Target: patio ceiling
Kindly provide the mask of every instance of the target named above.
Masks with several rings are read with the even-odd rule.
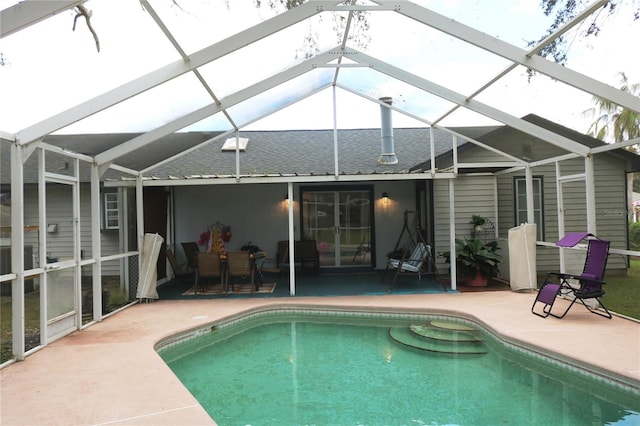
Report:
[[[47,18],[51,21],[70,18],[59,12],[82,3],[95,11],[95,19],[103,7],[120,8],[120,15],[135,16],[135,27],[122,26],[124,44],[105,54],[104,61],[121,61],[122,73],[93,75],[110,88],[12,133],[5,130],[0,136],[23,146],[45,142],[50,134],[88,133],[87,127],[101,133],[122,133],[123,120],[132,136],[115,145],[101,146],[97,137],[87,146],[74,145],[76,152],[93,157],[98,165],[118,167],[121,159],[139,154],[177,132],[204,131],[213,133],[212,139],[195,141],[185,152],[208,141],[237,134],[242,129],[259,126],[260,120],[325,91],[333,95],[325,110],[311,113],[333,118],[333,125],[340,127],[340,118],[354,113],[340,108],[340,100],[355,98],[377,107],[381,96],[390,96],[396,100],[390,108],[422,125],[447,129],[447,123],[467,118],[491,125],[501,124],[533,136],[579,156],[588,156],[592,149],[568,137],[520,118],[529,112],[526,97],[517,105],[500,102],[500,89],[523,75],[526,68],[536,71],[546,87],[562,87],[562,92],[603,98],[640,114],[640,99],[578,71],[557,64],[537,55],[542,47],[560,34],[570,31],[607,2],[597,0],[570,23],[535,48],[518,47],[524,37],[532,39],[545,32],[540,24],[531,36],[491,29],[497,36],[487,35],[488,28],[478,29],[409,1],[358,1],[312,0],[266,19],[259,13],[250,15],[234,2],[220,9],[223,0],[199,3],[197,16],[189,12],[190,3],[142,0],[143,12],[94,0],[85,2],[75,1],[25,2],[2,11],[2,37],[26,37]],[[360,44],[363,29],[356,24],[354,13],[366,12],[370,26],[384,24],[389,30]],[[137,169],[119,168],[137,175],[183,153],[167,149],[166,156]],[[156,51],[152,64],[136,64],[136,48]],[[311,28],[314,33],[312,50],[301,52],[299,41]],[[97,69],[68,69],[69,85],[81,75]],[[483,65],[472,70],[460,64],[470,57]],[[563,96],[552,92],[546,94],[553,104],[563,102]],[[36,92],[33,102],[50,94]]]

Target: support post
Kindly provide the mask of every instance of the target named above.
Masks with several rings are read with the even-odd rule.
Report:
[[[597,229],[596,210],[595,201],[594,156],[589,154],[585,159],[585,181],[586,201],[587,223],[587,231],[597,236]]]
[[[450,269],[451,289],[456,291],[457,287],[457,272],[456,255],[455,230],[455,192],[454,187],[455,187],[453,179],[448,179],[449,185],[449,212],[450,234],[450,248],[451,258]]]
[[[527,216],[527,223],[531,224],[535,223],[534,204],[533,176],[532,175],[531,167],[527,165],[525,169],[525,176],[526,194]]]
[[[295,296],[296,285],[295,278],[295,239],[294,216],[293,182],[287,182],[287,191],[289,203],[288,208],[288,221],[289,229],[288,233],[289,237],[289,259],[290,291],[290,296]]]
[[[564,216],[563,196],[563,192],[561,178],[561,170],[560,165],[557,160],[555,164],[556,174],[556,182],[557,204],[558,230],[558,239],[565,235]],[[566,271],[565,253],[565,249],[561,246],[559,249],[559,259],[560,271],[562,272]]]
[[[39,296],[40,300],[39,309],[40,307],[40,344],[44,346],[48,344],[49,334],[47,328],[48,327],[47,320],[49,316],[48,312],[47,295],[49,291],[48,270],[46,266],[48,262],[47,250],[48,246],[48,238],[46,230],[47,226],[46,191],[45,167],[46,153],[44,149],[36,149],[38,163],[38,201],[39,223],[39,248],[38,248],[40,263],[39,267],[43,267],[44,271],[40,276]]]
[[[80,199],[79,158],[74,158],[74,176],[75,182],[73,185],[72,194],[73,238],[74,280],[74,307],[76,314],[76,329],[80,330],[82,326],[82,291],[81,276],[82,272],[81,261],[81,226]]]
[[[137,239],[138,261],[138,278],[142,277],[141,276],[142,260],[142,251],[144,239],[144,212],[143,191],[142,176],[138,175],[136,178],[136,204],[137,226]]]
[[[334,176],[339,177],[339,166],[338,143],[337,118],[337,104],[336,87],[337,86],[333,85],[333,122],[334,152]]]
[[[92,164],[90,169],[91,173],[91,189],[90,193],[91,207],[91,213],[92,257],[95,261],[92,266],[93,321],[102,321],[102,296],[101,273],[101,236],[100,229],[101,223],[100,200],[100,171],[98,165]]]
[[[11,245],[11,269],[17,276],[12,282],[12,350],[16,360],[23,360],[25,351],[25,335],[24,260],[24,216],[23,151],[23,147],[14,142],[11,147],[11,226],[12,230]]]

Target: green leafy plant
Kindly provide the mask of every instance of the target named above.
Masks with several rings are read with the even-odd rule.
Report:
[[[499,249],[497,241],[492,241],[485,244],[479,239],[475,238],[469,239],[465,238],[464,240],[456,239],[455,250],[455,256],[458,274],[462,277],[476,276],[479,271],[483,277],[490,279],[498,276],[499,272],[499,268],[502,258],[497,252]],[[451,265],[451,251],[446,251],[439,254]]]
[[[485,224],[486,222],[486,218],[482,216],[473,214],[471,220],[469,223],[474,225],[475,226],[481,226]]]

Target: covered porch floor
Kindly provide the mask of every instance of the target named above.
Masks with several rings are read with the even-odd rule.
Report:
[[[472,320],[497,333],[505,340],[587,366],[593,370],[632,384],[640,390],[640,326],[638,322],[619,317],[609,320],[597,317],[578,305],[563,320],[538,318],[530,313],[530,306],[536,294],[506,291],[463,292],[310,297],[234,297],[175,299],[135,305],[116,314],[95,325],[54,342],[20,362],[15,363],[0,371],[2,395],[0,424],[9,425],[55,424],[94,425],[149,425],[170,424],[193,425],[215,424],[154,351],[154,345],[168,336],[238,315],[248,310],[286,306],[399,312],[451,314]]]
[[[330,271],[324,271],[318,274],[308,271],[297,269],[295,296],[309,297],[314,296],[347,296],[370,295],[405,294],[432,294],[452,292],[450,282],[444,277],[437,278],[433,275],[423,275],[419,281],[416,274],[401,274],[394,283],[395,271],[362,271],[358,272]],[[211,294],[185,295],[194,286],[195,278],[194,274],[187,274],[176,280],[171,281],[159,287],[158,292],[161,299],[221,298],[246,297],[248,294]],[[281,274],[265,274],[260,292],[250,294],[254,297],[286,297],[290,295],[289,271],[285,269]],[[509,290],[509,284],[501,281],[491,281],[487,287],[469,287],[458,283],[457,292],[488,291]],[[217,284],[220,280],[215,277],[204,282],[208,285]],[[249,280],[236,280],[237,283],[247,283]],[[275,285],[272,292],[267,292],[269,287]],[[242,286],[248,291],[250,286]]]

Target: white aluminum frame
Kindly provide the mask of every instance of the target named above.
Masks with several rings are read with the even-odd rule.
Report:
[[[210,176],[197,179],[199,185],[211,184],[285,182],[290,203],[288,208],[290,265],[294,263],[294,183],[317,182],[447,179],[449,184],[450,250],[455,251],[455,178],[461,168],[486,167],[487,163],[458,163],[457,137],[462,136],[437,124],[457,108],[466,108],[571,152],[554,158],[529,163],[477,141],[470,142],[506,157],[506,161],[491,163],[497,167],[509,167],[504,173],[524,168],[527,182],[528,220],[533,223],[532,167],[556,162],[558,193],[561,197],[561,180],[559,162],[566,159],[584,157],[588,224],[588,232],[596,233],[593,155],[640,142],[635,140],[592,149],[555,133],[475,100],[476,96],[497,82],[512,69],[521,65],[589,94],[606,99],[640,114],[640,99],[603,83],[538,56],[541,49],[601,7],[607,1],[598,0],[577,17],[531,50],[527,51],[410,2],[402,0],[373,0],[366,4],[345,4],[340,0],[313,0],[188,55],[147,0],[142,0],[143,6],[180,55],[180,59],[12,134],[0,131],[0,138],[11,141],[12,241],[12,273],[0,277],[4,281],[12,279],[13,303],[13,347],[17,360],[24,359],[24,263],[22,254],[24,242],[24,162],[39,147],[43,159],[45,149],[74,157],[77,178],[79,160],[91,162],[91,210],[92,258],[81,265],[93,264],[93,321],[101,321],[101,269],[103,261],[135,255],[137,252],[102,258],[100,242],[100,178],[108,168],[132,175],[131,181],[117,183],[112,186],[135,186],[137,209],[138,248],[142,246],[144,235],[143,186],[192,185],[189,179],[154,180],[144,176],[150,169],[178,157],[173,156],[143,170],[133,170],[116,163],[119,159],[170,134],[217,113],[225,114],[231,129],[204,143],[238,133],[240,129],[262,118],[264,114],[239,123],[229,112],[229,108],[317,68],[335,68],[334,79],[327,85],[299,96],[286,105],[267,111],[267,116],[330,86],[333,91],[334,137],[334,176],[241,176],[237,152],[236,175],[227,177]],[[337,82],[340,69],[357,66],[370,68],[455,104],[454,108],[432,122],[394,105],[387,107],[427,124],[431,131],[431,169],[426,173],[343,176],[338,174],[336,89],[340,88],[373,102],[381,103]],[[392,11],[510,61],[510,65],[470,95],[461,94],[349,47],[346,40],[355,11]],[[213,102],[93,157],[68,152],[42,142],[43,138],[56,131],[190,72],[194,73]],[[200,67],[325,11],[350,12],[341,45],[219,100],[200,73]],[[67,1],[24,2],[3,11],[0,16],[0,39],[59,12],[82,4],[85,0]],[[442,172],[435,169],[433,127],[444,129],[452,134],[453,152],[453,169]],[[76,264],[77,306],[80,311],[80,243],[77,237],[74,254]],[[46,248],[44,193],[40,190],[40,236]],[[39,183],[42,187],[47,179],[56,177],[46,173],[41,161]],[[290,267],[290,294],[295,296],[295,270]],[[456,289],[456,266],[454,261],[451,265],[451,288]],[[44,270],[29,271],[29,275],[43,274],[43,287],[46,291],[46,274]],[[79,217],[78,194],[74,193],[74,216]],[[342,63],[345,56],[356,63]],[[47,256],[41,247],[41,259]],[[46,305],[41,316],[46,319]],[[81,326],[81,311],[77,322]]]

